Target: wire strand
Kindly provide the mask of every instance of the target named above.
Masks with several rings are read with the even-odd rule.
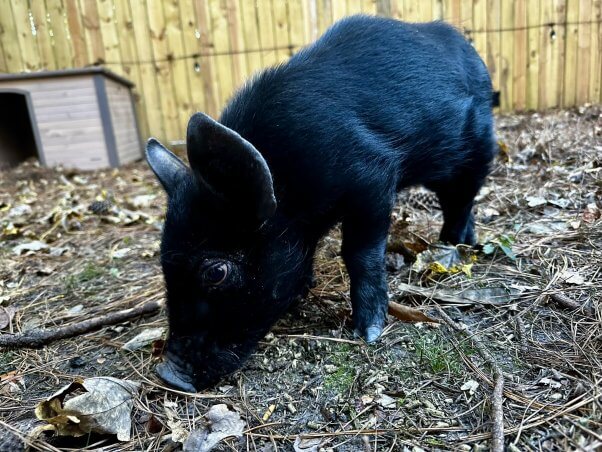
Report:
[[[290,44],[286,46],[278,46],[266,48],[254,49],[246,49],[218,52],[198,52],[191,54],[175,56],[171,54],[164,58],[154,58],[150,60],[124,61],[105,61],[101,59],[90,65],[134,65],[153,64],[170,63],[177,61],[190,59],[197,60],[204,58],[216,57],[276,51],[288,50],[291,55],[295,48],[302,47],[307,44]],[[548,22],[541,24],[529,25],[518,27],[502,28],[478,30],[471,29],[460,26],[456,27],[468,37],[478,34],[496,33],[520,31],[541,28],[550,28],[555,34],[554,27],[561,27],[563,28],[571,26],[602,24],[602,19],[597,20],[581,21]]]

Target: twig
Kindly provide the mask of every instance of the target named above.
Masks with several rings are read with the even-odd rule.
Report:
[[[72,337],[87,333],[105,326],[116,324],[141,316],[155,313],[161,309],[164,305],[163,300],[152,300],[140,306],[115,312],[62,327],[35,330],[12,335],[6,334],[0,335],[0,347],[5,348],[39,348],[51,342],[58,340]]]
[[[496,381],[494,390],[492,396],[492,417],[493,421],[492,432],[492,441],[491,450],[497,452],[504,452],[504,436],[503,413],[503,398],[504,378],[502,373],[496,371]]]
[[[581,304],[571,299],[565,295],[558,293],[549,294],[550,299],[556,303],[560,306],[565,308],[574,310],[581,309],[587,314],[592,314],[593,310],[589,307],[585,305],[581,305]]]
[[[491,450],[494,452],[504,452],[504,446],[503,401],[504,379],[503,372],[491,354],[475,336],[470,334],[471,339],[475,348],[479,353],[490,365],[494,371],[495,383],[492,399],[491,415],[493,424],[491,433],[492,437]],[[465,334],[469,333],[466,327],[460,326],[448,316],[440,306],[436,305],[438,312],[446,323],[455,330]]]

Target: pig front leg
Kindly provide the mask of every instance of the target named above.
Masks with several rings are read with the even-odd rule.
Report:
[[[374,212],[363,212],[364,215],[357,213],[343,220],[343,240],[342,253],[351,281],[351,298],[353,313],[353,321],[355,333],[369,343],[376,341],[382,332],[385,323],[388,304],[388,300],[385,267],[385,252],[390,221],[391,206],[387,206]]]

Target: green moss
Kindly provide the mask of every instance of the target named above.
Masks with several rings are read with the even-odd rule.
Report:
[[[327,375],[324,379],[324,388],[327,390],[334,391],[340,394],[346,393],[350,390],[355,378],[355,369],[352,365],[353,360],[351,347],[347,344],[341,344],[333,352],[331,356],[332,364],[336,366],[337,368],[334,372]]]
[[[71,275],[66,278],[66,287],[68,290],[72,290],[84,283],[92,281],[101,277],[105,274],[104,269],[100,267],[93,263],[88,263],[81,272]]]
[[[459,354],[450,343],[446,340],[437,332],[428,333],[419,336],[415,339],[414,344],[420,363],[428,368],[432,373],[437,374],[445,372],[453,374],[460,374],[462,371],[462,362]]]

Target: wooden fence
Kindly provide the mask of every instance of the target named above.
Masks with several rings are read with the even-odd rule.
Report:
[[[344,16],[358,13],[379,14],[409,21],[445,20],[461,29],[473,43],[489,67],[495,88],[501,91],[502,111],[563,107],[602,100],[602,0],[0,0],[0,72],[36,71],[102,65],[134,82],[138,96],[138,113],[143,136],[154,135],[168,141],[182,139],[188,118],[192,112],[200,110],[216,116],[235,88],[256,70],[285,60],[296,50],[318,37],[331,23]]]

